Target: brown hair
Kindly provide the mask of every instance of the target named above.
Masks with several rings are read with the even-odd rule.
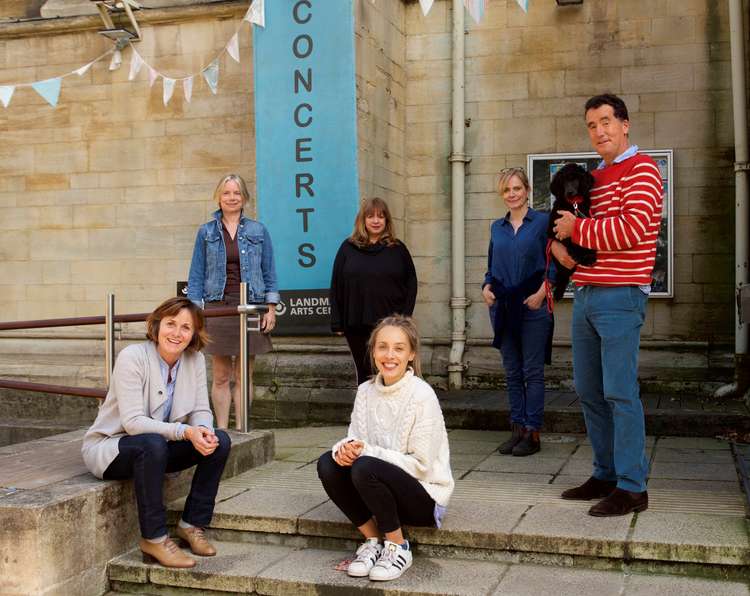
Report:
[[[155,343],[158,343],[159,328],[162,320],[167,317],[171,317],[176,316],[182,309],[187,309],[192,316],[194,328],[192,338],[186,349],[188,351],[200,351],[210,341],[205,326],[205,320],[202,309],[185,297],[175,297],[166,300],[159,305],[154,311],[150,313],[146,321],[146,337]]]
[[[243,207],[246,206],[249,200],[249,192],[245,181],[239,174],[228,174],[221,179],[215,189],[213,196],[214,201],[220,206],[220,199],[226,183],[230,181],[234,181],[238,184],[243,200]]]
[[[354,222],[354,228],[348,240],[357,246],[362,247],[369,245],[369,238],[365,224],[366,217],[377,212],[382,214],[385,219],[385,223],[384,230],[380,238],[380,242],[383,242],[390,246],[399,242],[394,233],[392,217],[386,202],[377,196],[364,201],[361,205]]]
[[[624,101],[619,97],[613,94],[607,93],[591,97],[585,104],[584,113],[585,114],[592,109],[596,109],[604,105],[608,105],[613,108],[614,117],[622,121],[629,121],[628,109]]]
[[[421,377],[420,346],[419,334],[413,318],[408,316],[398,314],[394,314],[380,320],[375,328],[372,332],[368,341],[368,350],[373,370],[377,370],[374,357],[374,351],[376,339],[379,332],[384,328],[390,326],[401,329],[407,337],[410,344],[410,348],[414,353],[414,358],[410,363],[416,376]]]
[[[498,191],[502,196],[503,188],[509,181],[511,177],[516,176],[520,179],[526,190],[530,192],[530,186],[529,181],[524,169],[520,167],[511,167],[500,170],[498,182]]]

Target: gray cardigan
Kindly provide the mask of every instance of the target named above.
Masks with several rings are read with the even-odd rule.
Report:
[[[84,437],[82,448],[82,453],[85,465],[96,477],[101,478],[107,468],[117,456],[119,439],[124,436],[151,433],[162,435],[168,440],[177,440],[176,434],[180,423],[213,428],[213,416],[209,406],[204,355],[199,352],[183,352],[175,386],[172,408],[168,423],[163,421],[163,410],[167,396],[166,388],[162,378],[156,344],[151,341],[126,346],[117,357],[108,393],[95,421]]]

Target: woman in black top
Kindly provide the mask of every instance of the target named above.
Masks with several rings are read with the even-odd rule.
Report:
[[[379,198],[371,198],[362,205],[356,217],[352,235],[343,242],[339,249],[334,262],[330,294],[332,331],[345,336],[355,362],[358,384],[365,382],[373,373],[367,349],[367,342],[372,331],[380,319],[393,314],[412,316],[416,300],[417,288],[416,272],[410,253],[404,244],[395,237],[391,215],[386,202]]]

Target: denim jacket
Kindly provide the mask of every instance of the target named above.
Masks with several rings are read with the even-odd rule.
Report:
[[[240,220],[237,233],[240,261],[241,281],[248,284],[248,302],[277,304],[280,300],[271,240],[269,233],[264,225],[243,215]],[[189,273],[187,298],[203,307],[205,302],[222,300],[226,282],[226,250],[222,233],[221,210],[213,212],[212,220],[200,226],[197,234]]]

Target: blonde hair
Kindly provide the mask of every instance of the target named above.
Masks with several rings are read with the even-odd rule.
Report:
[[[228,174],[221,179],[215,189],[213,195],[213,199],[220,208],[220,203],[221,195],[227,182],[232,181],[236,182],[240,190],[240,192],[243,198],[243,207],[246,206],[249,200],[249,192],[245,181],[239,174]]]
[[[416,376],[421,377],[420,344],[419,336],[417,328],[413,318],[408,316],[398,314],[394,314],[380,320],[370,336],[368,342],[368,350],[373,370],[377,370],[374,357],[374,351],[376,339],[378,334],[383,328],[391,326],[402,330],[407,337],[410,345],[410,349],[414,352],[414,357],[410,364],[413,369]]]
[[[384,230],[379,241],[385,243],[390,246],[399,242],[395,235],[392,218],[386,202],[377,196],[364,201],[361,206],[355,218],[354,228],[348,240],[360,248],[369,245],[369,236],[366,229],[365,222],[366,218],[374,213],[381,213],[385,219],[385,223]]]
[[[518,177],[527,191],[530,191],[530,186],[528,178],[523,168],[519,167],[510,167],[499,171],[498,190],[502,196],[503,189],[509,182],[511,177],[516,176]]]

